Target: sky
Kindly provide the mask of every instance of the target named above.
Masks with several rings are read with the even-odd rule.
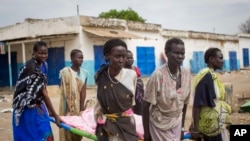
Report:
[[[142,18],[146,19],[146,23],[160,24],[165,29],[185,30],[190,31],[206,32],[235,35],[234,34],[240,33],[239,26],[250,18],[250,0],[0,0],[0,27],[11,25],[23,22],[25,18],[44,19],[73,16],[77,15],[77,4],[79,8],[79,14],[82,15],[97,17],[102,12],[106,12],[112,9],[121,10],[125,10],[130,7],[139,14]]]

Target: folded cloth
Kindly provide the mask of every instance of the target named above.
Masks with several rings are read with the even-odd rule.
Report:
[[[96,122],[94,119],[94,114],[93,107],[89,108],[83,111],[81,115],[79,116],[60,116],[62,121],[66,124],[78,129],[85,131],[92,134],[95,134]]]

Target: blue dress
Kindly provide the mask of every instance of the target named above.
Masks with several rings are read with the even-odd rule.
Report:
[[[24,69],[31,68],[33,68],[28,65],[34,65],[32,63],[36,63],[36,61],[31,59],[31,62],[26,64],[22,69],[20,72],[19,78],[17,84],[16,90],[14,95],[13,106],[14,111],[13,112],[12,124],[13,130],[13,140],[16,141],[54,141],[53,136],[52,129],[50,125],[50,121],[48,112],[44,102],[41,97],[41,90],[38,86],[45,86],[46,80],[40,81],[37,82],[42,82],[42,84],[38,84],[37,88],[35,83],[33,84],[31,80],[27,80],[27,82],[23,83],[27,78],[30,78],[30,76],[35,73],[29,72],[33,70],[28,69],[29,73],[29,75],[24,75],[25,71],[28,72]],[[44,62],[41,67],[40,67],[35,64],[36,68],[34,71],[38,72],[39,73],[40,72],[42,77],[43,75],[44,79],[46,79],[47,71],[47,66],[45,62]],[[29,93],[22,87],[29,86],[30,81],[33,87],[32,91],[34,89],[33,93]],[[18,102],[22,100],[26,102],[30,104],[25,104]],[[28,98],[33,96],[34,97],[31,101],[27,100]],[[40,90],[37,94],[36,95],[36,90]],[[20,111],[19,107],[23,107]],[[25,105],[23,106],[18,106],[20,105]]]

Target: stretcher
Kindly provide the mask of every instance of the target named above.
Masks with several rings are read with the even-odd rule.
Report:
[[[97,139],[96,135],[92,134],[87,132],[73,127],[64,123],[60,123],[60,126],[66,130],[75,134],[85,137],[94,141],[97,141]],[[191,136],[190,133],[186,132],[184,135],[184,139],[190,139]],[[50,121],[54,123],[55,123],[55,119],[51,117],[50,116]],[[144,141],[140,139],[139,139],[139,141]]]
[[[87,138],[91,139],[95,141],[97,141],[97,139],[96,135],[89,133],[79,129],[73,127],[64,123],[60,123],[60,126],[66,130],[73,133]],[[55,123],[55,119],[51,117],[50,116],[50,121],[54,123]]]

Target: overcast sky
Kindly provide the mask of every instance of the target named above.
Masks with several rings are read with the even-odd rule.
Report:
[[[19,22],[23,22],[25,18],[32,18],[43,19],[72,16],[77,15],[77,5],[79,5],[79,14],[82,15],[93,16],[97,17],[102,12],[106,12],[111,9],[124,10],[130,7],[138,13],[142,18],[146,19],[147,23],[161,24],[163,28],[167,29],[188,30],[206,32],[212,32],[224,34],[235,34],[239,32],[239,25],[247,20],[250,16],[250,0],[0,0],[0,27],[14,24]]]

